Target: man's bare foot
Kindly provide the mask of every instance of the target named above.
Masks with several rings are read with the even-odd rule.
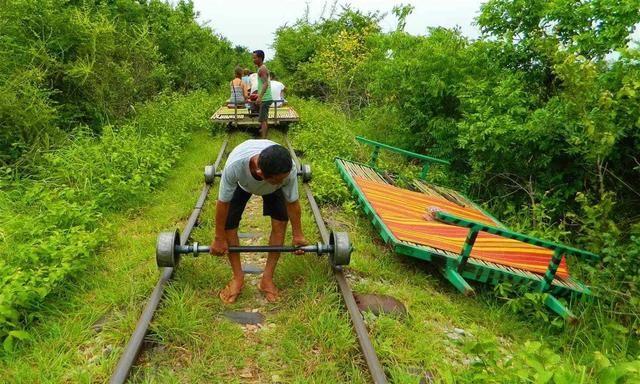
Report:
[[[230,304],[234,303],[241,292],[244,284],[243,281],[239,281],[232,279],[225,288],[223,288],[219,294],[220,299],[226,304]]]
[[[257,286],[258,290],[263,293],[267,301],[272,303],[276,302],[280,299],[280,295],[279,291],[270,279],[267,283],[263,278]]]

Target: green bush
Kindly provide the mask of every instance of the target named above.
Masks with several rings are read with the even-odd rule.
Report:
[[[580,365],[576,366],[539,342],[526,342],[521,350],[513,355],[507,355],[503,347],[494,340],[477,340],[466,343],[463,347],[464,352],[470,356],[470,367],[460,372],[445,371],[442,378],[444,383],[547,383],[551,384],[624,383],[637,383],[640,376],[640,359],[617,364],[613,363],[602,354],[598,352],[594,353],[592,358],[593,364],[589,366]]]
[[[372,54],[380,52],[373,49],[377,41],[371,38],[382,30],[378,24],[382,17],[378,12],[363,13],[346,5],[338,15],[333,13],[327,18],[321,17],[320,21],[312,22],[307,17],[297,21],[293,26],[283,26],[277,30],[274,45],[276,52],[272,65],[273,69],[288,83],[289,89],[294,89],[300,96],[312,96],[339,106],[341,110],[348,113],[369,104],[366,90],[370,77],[370,68],[375,58]]]
[[[600,351],[617,363],[638,358],[640,321],[638,265],[640,254],[638,213],[640,209],[640,49],[629,41],[640,20],[640,0],[587,2],[489,0],[481,8],[478,24],[485,35],[472,41],[457,29],[431,28],[426,35],[412,36],[402,30],[411,7],[396,7],[397,31],[382,33],[376,13],[366,15],[348,8],[313,22],[306,17],[277,31],[275,65],[298,95],[327,101],[350,116],[347,130],[336,116],[323,115],[323,120],[301,123],[294,137],[318,171],[314,188],[325,202],[341,203],[347,195],[329,161],[328,147],[363,160],[363,154],[353,140],[354,134],[363,134],[386,143],[449,160],[452,165],[432,178],[451,186],[490,206],[490,210],[516,230],[588,249],[604,257],[601,263],[569,260],[572,275],[591,285],[596,295],[571,301],[572,310],[583,320],[578,327],[567,328],[542,305],[543,294],[529,294],[517,300],[507,298],[507,308],[537,323],[554,337],[579,364],[568,364],[580,369],[597,362],[593,352]],[[580,382],[596,377],[603,382],[616,382],[616,376],[601,378],[597,370],[583,376],[549,376],[545,369],[566,370],[553,355],[537,373],[516,377],[510,372],[496,372],[507,381]],[[383,158],[379,161],[399,173],[413,171]],[[508,368],[516,372],[528,363],[520,361]],[[318,106],[301,116],[320,115]],[[637,362],[620,363],[615,367],[635,367]],[[618,382],[633,376],[633,369]],[[491,371],[481,379],[491,381]]]
[[[313,175],[313,181],[312,185],[315,196],[319,202],[341,203],[348,197],[349,193],[336,168],[334,161],[335,157],[341,157],[350,158],[354,154],[355,136],[349,126],[349,122],[343,114],[317,101],[305,101],[295,98],[292,102],[302,117],[300,123],[296,124],[292,130],[293,146],[303,151],[302,161],[312,165]]]
[[[221,101],[201,91],[187,96],[163,96],[139,108],[135,118],[119,126],[105,126],[99,137],[86,129],[75,131],[75,138],[61,149],[47,154],[32,175],[17,175],[8,168],[4,168],[0,184],[3,192],[0,196],[0,296],[0,336],[6,350],[11,350],[15,339],[24,339],[29,335],[20,330],[38,317],[38,308],[49,294],[80,273],[108,235],[108,224],[101,220],[103,214],[138,206],[164,178],[175,162],[191,131],[208,127],[208,113]]]
[[[0,51],[4,54],[0,69],[0,164],[34,163],[40,160],[39,154],[64,143],[65,134],[76,129],[78,125],[85,125],[98,134],[102,127],[132,114],[134,104],[148,100],[165,91],[187,91],[214,87],[231,78],[235,64],[248,64],[250,57],[246,49],[232,46],[230,42],[216,35],[210,28],[199,25],[191,1],[180,1],[173,5],[159,0],[144,1],[126,0],[112,1],[8,0],[0,8]]]

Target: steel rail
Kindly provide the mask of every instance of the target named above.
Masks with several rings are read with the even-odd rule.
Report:
[[[150,323],[162,297],[166,284],[172,277],[175,268],[163,268],[158,281],[127,345],[109,382],[115,384],[125,383],[134,364],[140,352]],[[387,383],[387,378],[374,350],[361,315],[354,298],[350,286],[345,277],[341,266],[337,266],[332,269],[353,324],[361,349],[374,383]],[[194,208],[182,232],[180,239],[180,245],[186,245],[191,232],[197,221],[206,201],[209,191],[213,184],[209,185],[205,184]],[[323,242],[328,245],[330,239],[330,234],[325,224],[318,206],[309,185],[304,182],[303,187]],[[229,135],[226,135],[214,165],[214,169],[218,169],[228,143]],[[300,163],[285,133],[285,140],[289,150],[299,168]]]
[[[110,384],[118,384],[125,383],[134,364],[141,350],[150,323],[161,299],[167,282],[171,279],[175,268],[163,268],[160,273],[160,277],[141,316],[138,321],[135,330],[130,338],[120,359],[110,379]],[[193,228],[196,224],[212,185],[205,184],[202,189],[200,196],[185,226],[180,239],[180,244],[185,246]],[[226,135],[214,164],[214,169],[217,169],[221,161],[227,146],[229,137]]]
[[[361,314],[353,296],[352,290],[343,272],[342,266],[334,266],[333,272],[341,292],[344,301],[351,318],[361,349],[374,383],[379,384],[387,383],[387,377],[376,354],[370,339]],[[323,242],[328,243],[330,235],[323,219],[319,208],[308,183],[303,183],[303,187]],[[285,134],[285,141],[293,159],[299,167],[300,162],[288,138],[288,134]]]

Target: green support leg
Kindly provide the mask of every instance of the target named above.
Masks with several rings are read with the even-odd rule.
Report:
[[[374,146],[373,153],[372,151],[371,157],[368,163],[369,166],[374,168],[376,167],[376,163],[379,155],[380,147],[378,146]]]
[[[452,284],[462,293],[467,296],[471,296],[475,295],[475,291],[473,289],[466,281],[458,272],[455,267],[446,266],[443,271],[443,274],[448,281]]]
[[[458,259],[458,264],[457,269],[460,273],[466,265],[473,247],[477,238],[478,234],[478,229],[474,227],[471,227],[466,237],[462,252]]]
[[[557,271],[557,269],[562,259],[563,251],[565,251],[561,248],[556,248],[554,251],[547,270],[544,275],[539,288],[539,292],[545,292],[549,290],[552,286],[553,280]]]
[[[426,177],[430,168],[430,164],[425,162],[422,168],[421,174],[420,175],[420,179],[426,181]]]
[[[545,304],[553,311],[562,317],[566,321],[570,324],[575,324],[578,320],[576,316],[556,298],[550,294],[548,294],[545,300]]]

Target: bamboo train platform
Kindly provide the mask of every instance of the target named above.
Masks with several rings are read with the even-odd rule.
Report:
[[[214,112],[210,118],[213,123],[219,123],[227,125],[229,127],[257,127],[261,124],[258,121],[258,115],[245,106],[236,106],[225,103]],[[286,128],[289,124],[300,121],[299,115],[292,106],[285,104],[277,107],[274,102],[269,109],[268,125],[273,126]]]
[[[468,281],[497,285],[506,281],[516,286],[525,286],[534,291],[545,293],[545,304],[569,322],[575,322],[578,318],[557,298],[592,294],[588,287],[571,276],[565,256],[572,255],[579,259],[594,260],[600,259],[598,255],[561,244],[555,243],[512,231],[490,214],[463,194],[450,188],[434,185],[425,180],[431,165],[448,165],[447,161],[415,153],[364,138],[358,137],[359,142],[374,147],[368,164],[340,158],[335,160],[337,168],[385,243],[389,244],[395,253],[435,263],[448,281],[461,292],[467,295],[474,295],[475,291]],[[378,168],[376,163],[381,149],[397,153],[422,163],[423,167],[420,177],[409,181],[408,186],[403,188],[396,185],[385,170]]]

